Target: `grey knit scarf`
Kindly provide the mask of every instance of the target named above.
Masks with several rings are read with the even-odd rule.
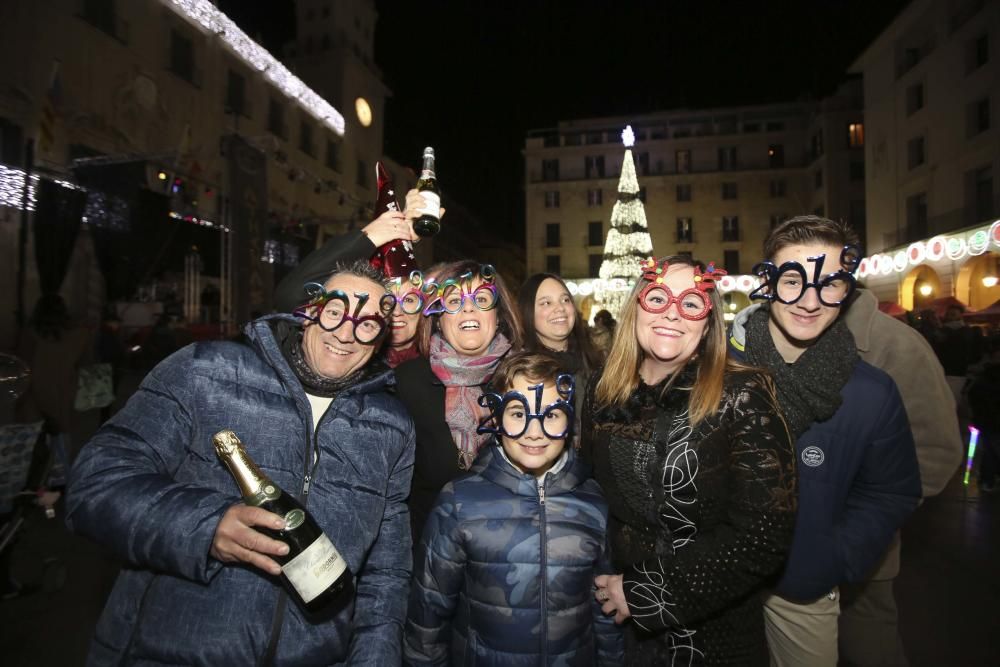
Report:
[[[774,378],[778,400],[793,436],[797,438],[815,422],[822,422],[832,417],[842,403],[840,392],[850,377],[858,357],[854,338],[840,317],[792,364],[786,362],[775,347],[768,325],[770,314],[768,308],[761,308],[752,313],[746,324],[746,348],[747,361],[756,366],[768,369]]]

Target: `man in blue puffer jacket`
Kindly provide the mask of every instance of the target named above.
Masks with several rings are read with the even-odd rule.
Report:
[[[170,665],[399,665],[411,561],[409,520],[405,502],[410,486],[414,447],[413,425],[401,404],[386,391],[393,378],[387,368],[369,362],[388,328],[378,300],[384,292],[378,274],[363,263],[337,268],[311,306],[303,311],[304,323],[289,315],[269,316],[248,324],[245,342],[201,342],[180,350],[155,367],[122,411],[116,414],[81,451],[72,472],[67,494],[68,523],[74,530],[108,546],[126,562],[97,626],[88,664]],[[234,480],[215,455],[211,436],[222,429],[233,429],[263,472],[305,506],[342,555],[355,578],[350,594],[340,596],[320,617],[307,615],[287,594],[276,575],[281,571],[272,557],[286,547],[253,528],[283,528],[283,517],[241,503]]]
[[[816,216],[798,216],[775,227],[765,242],[765,261],[753,269],[763,283],[750,297],[766,299],[767,305],[750,307],[737,315],[729,341],[732,356],[770,371],[790,430],[796,438],[799,481],[799,503],[791,552],[773,594],[765,599],[765,621],[772,666],[836,667],[838,661],[837,622],[840,610],[838,585],[865,581],[880,560],[898,528],[917,506],[922,491],[912,434],[900,394],[892,378],[859,358],[853,336],[840,317],[854,289],[858,254],[856,234],[844,224]]]
[[[610,617],[604,616],[591,591],[594,575],[610,573],[606,536],[608,507],[586,464],[565,446],[573,424],[572,376],[560,374],[559,361],[544,353],[518,353],[502,362],[492,384],[506,394],[487,394],[494,423],[479,430],[497,434],[497,440],[482,450],[472,474],[445,485],[424,529],[412,588],[406,634],[405,664],[415,666],[502,665],[506,667],[609,667],[623,664],[623,636]]]

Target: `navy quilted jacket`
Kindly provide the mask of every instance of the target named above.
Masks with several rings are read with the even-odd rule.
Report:
[[[606,543],[607,507],[597,482],[589,478],[589,467],[570,449],[564,467],[545,476],[541,496],[537,478],[517,471],[494,446],[485,447],[475,465],[485,467],[481,473],[466,476],[445,485],[425,526],[410,599],[404,662],[413,665],[500,665],[508,667],[619,665],[624,657],[621,632],[601,611],[593,597],[593,576],[610,572]]]
[[[409,521],[405,503],[411,480],[414,445],[411,422],[399,402],[386,392],[392,372],[372,372],[334,399],[315,433],[318,455],[306,507],[344,556],[356,578],[356,595],[326,621],[312,623],[286,595],[278,580],[250,567],[218,562],[208,554],[217,524],[227,508],[239,501],[236,484],[214,453],[211,436],[224,428],[237,432],[260,467],[286,491],[302,496],[306,468],[313,460],[313,423],[308,398],[282,356],[273,331],[288,332],[294,321],[290,316],[271,316],[248,325],[249,345],[230,342],[197,343],[179,351],[154,368],[125,407],[83,448],[73,468],[66,498],[70,528],[106,545],[127,562],[101,616],[91,649],[89,664],[174,665],[258,665],[279,628],[275,665],[399,665],[411,562]]]

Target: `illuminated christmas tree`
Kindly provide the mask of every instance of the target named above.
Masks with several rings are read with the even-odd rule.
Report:
[[[631,148],[634,144],[634,134],[630,125],[621,133],[625,151],[618,188],[618,197],[612,212],[610,229],[606,240],[602,262],[599,272],[599,279],[595,286],[596,308],[609,310],[616,319],[629,292],[624,287],[630,288],[641,274],[640,263],[652,255],[652,245],[643,204],[639,197],[639,189]]]

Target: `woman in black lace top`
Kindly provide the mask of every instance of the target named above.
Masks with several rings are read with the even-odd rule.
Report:
[[[725,273],[711,266],[705,271],[683,256],[645,262],[643,275],[625,303],[607,363],[590,384],[584,418],[583,454],[590,462],[610,504],[609,538],[614,566],[619,575],[597,577],[595,595],[607,612],[626,625],[626,665],[733,665],[766,664],[767,654],[759,593],[780,570],[791,542],[796,494],[793,443],[776,405],[769,377],[727,360],[722,303],[713,281]]]

